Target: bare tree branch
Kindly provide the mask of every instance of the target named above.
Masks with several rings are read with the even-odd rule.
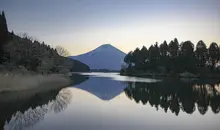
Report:
[[[56,46],[56,48],[55,48],[57,52],[60,56],[67,57],[71,55],[69,53],[64,47],[60,46]]]

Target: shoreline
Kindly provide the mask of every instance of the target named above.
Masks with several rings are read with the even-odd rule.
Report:
[[[181,79],[179,78],[195,79],[205,79],[203,78],[211,79],[215,79],[220,78],[220,74],[208,74],[204,75],[194,74],[186,72],[187,73],[183,72],[185,73],[170,74],[158,73],[131,73],[133,74],[120,73],[120,75],[125,76],[132,76],[141,77],[156,78],[177,78]]]

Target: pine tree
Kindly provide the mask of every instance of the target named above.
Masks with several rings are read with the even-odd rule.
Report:
[[[3,11],[0,16],[0,43],[1,45],[6,43],[8,39],[8,32],[7,21],[6,20],[4,11]]]
[[[7,24],[4,11],[0,14],[0,63],[2,63],[4,58],[3,59],[4,55],[4,49],[3,48],[6,43],[8,39],[8,31]]]

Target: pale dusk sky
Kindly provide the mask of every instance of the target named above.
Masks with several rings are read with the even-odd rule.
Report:
[[[169,42],[176,37],[180,41],[191,40],[195,45],[199,40],[203,40],[208,45],[212,42],[217,42],[220,46],[220,0],[0,0],[0,10],[4,10],[6,15],[9,30],[12,30],[16,33],[21,33],[25,32],[50,45],[53,47],[60,45],[68,49],[68,50],[72,55],[76,55],[87,52],[103,44],[111,44],[120,49],[126,53],[144,45],[148,47],[156,42],[160,43],[166,40]]]

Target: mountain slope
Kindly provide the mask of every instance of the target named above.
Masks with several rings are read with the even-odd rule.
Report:
[[[73,59],[78,60],[83,63],[87,64],[90,68],[91,69],[101,69],[116,70],[120,70],[121,66],[123,62],[123,60],[126,54],[120,50],[109,44],[104,44],[93,50],[87,53],[76,56],[72,56],[69,58]]]

